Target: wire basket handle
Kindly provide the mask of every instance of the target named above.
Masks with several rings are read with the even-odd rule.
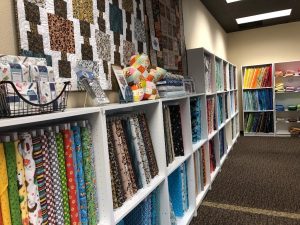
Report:
[[[43,104],[39,104],[33,103],[24,98],[18,91],[15,86],[13,82],[11,81],[0,81],[0,85],[3,84],[10,84],[19,97],[25,102],[30,105],[36,106],[39,107],[44,107],[54,103],[55,102],[62,96],[66,89],[68,85],[72,84],[71,83],[70,81],[64,82],[63,81],[64,85],[64,86],[62,90],[58,96],[53,100],[50,102]]]

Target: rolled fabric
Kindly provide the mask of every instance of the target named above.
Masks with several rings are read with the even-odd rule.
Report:
[[[0,204],[1,218],[3,223],[1,224],[10,225],[11,225],[11,217],[9,204],[8,189],[8,179],[6,161],[5,152],[3,143],[0,143],[0,178],[1,176],[0,183]]]
[[[37,136],[39,137],[34,137],[32,138],[33,146],[33,158],[35,162],[36,169],[35,174],[35,179],[37,182],[38,186],[39,196],[41,207],[42,216],[43,220],[43,224],[48,224],[48,210],[46,196],[45,169],[43,159],[43,148],[46,148],[42,146],[44,142],[42,144],[42,138],[45,138],[42,136]]]
[[[9,205],[11,217],[11,223],[14,225],[20,225],[22,224],[20,207],[19,206],[19,197],[18,192],[17,173],[16,152],[14,142],[5,142],[4,144],[6,163],[7,169],[8,183],[8,187]],[[38,203],[38,198],[37,201]]]
[[[88,224],[88,217],[87,202],[85,186],[84,170],[83,163],[83,155],[82,151],[81,138],[80,127],[78,126],[72,126],[71,128],[73,132],[75,149],[76,158],[77,166],[77,180],[79,195],[80,207],[80,211],[81,221],[82,225],[87,224]]]
[[[113,205],[114,209],[118,208],[122,206],[126,199],[125,198],[124,191],[122,186],[122,182],[120,172],[120,170],[117,159],[115,146],[114,143],[112,127],[112,122],[108,121],[107,124],[107,132],[108,146],[109,154],[110,166],[110,170],[112,189]]]
[[[19,197],[19,201],[21,213],[22,224],[29,224],[29,215],[27,206],[28,202],[28,198],[27,193],[25,181],[25,171],[23,161],[22,152],[18,149],[19,141],[15,141],[14,143],[16,152],[17,173],[18,185]]]
[[[112,127],[114,143],[116,150],[116,158],[117,158],[120,169],[121,177],[126,198],[127,199],[131,198],[138,190],[137,186],[133,179],[134,175],[133,168],[132,166],[130,157],[126,143],[124,132],[121,121],[119,119],[115,121],[112,121]]]
[[[151,177],[154,178],[159,172],[159,170],[155,154],[152,142],[150,131],[147,123],[146,116],[145,114],[141,114],[137,116],[140,127],[141,132],[143,137],[143,142],[144,140],[146,152],[149,163],[151,173]]]
[[[72,130],[64,130],[62,131],[63,135],[64,146],[65,156],[66,170],[67,180],[69,203],[70,210],[71,222],[72,225],[80,223],[79,222],[78,206],[77,199],[76,184],[74,168],[73,159],[72,139],[71,138],[72,134]]]
[[[130,122],[132,135],[135,148],[137,154],[137,158],[140,169],[142,179],[143,187],[145,187],[150,183],[151,179],[151,174],[148,160],[142,135],[138,121],[138,120],[137,116],[134,116],[130,118]]]
[[[65,152],[64,145],[63,136],[61,133],[57,133],[56,136],[57,153],[58,157],[59,167],[59,173],[61,185],[62,200],[63,206],[63,211],[64,225],[71,225],[70,210],[69,204],[68,189],[67,182],[66,167]],[[57,216],[57,221],[59,221],[59,219]]]
[[[94,169],[93,166],[91,159],[90,149],[92,145],[91,139],[91,135],[86,127],[81,127],[81,136],[82,150],[83,156],[84,174],[85,180],[86,190],[88,209],[88,220],[90,225],[96,225],[98,221],[97,212],[97,200],[94,183],[95,175],[93,172]]]
[[[25,172],[26,185],[28,197],[28,204],[29,220],[31,224],[41,224],[43,219],[42,218],[41,207],[39,197],[38,186],[36,182],[35,181],[34,174],[35,176],[36,168],[35,163],[33,157],[33,147],[32,138],[30,134],[28,133],[22,133],[19,137],[19,141],[18,148],[20,152],[22,152],[24,166]]]
[[[96,177],[95,158],[94,149],[92,135],[92,128],[89,122],[87,121],[86,120],[87,126],[87,133],[89,134],[88,139],[90,144],[89,147],[89,157],[91,161],[90,162],[90,173],[92,178],[92,182],[91,186],[93,187],[92,191],[93,191],[94,202],[95,206],[94,206],[96,211],[97,223],[98,224],[100,220],[100,215],[98,202],[97,187]]]
[[[49,166],[46,166],[46,179],[47,191],[50,197],[52,196],[48,203],[49,209],[49,225],[64,225],[64,216],[62,184],[61,182],[59,162],[58,151],[58,147],[55,134],[52,132],[47,133],[48,138],[47,142],[48,146]],[[61,143],[63,142],[61,138]]]

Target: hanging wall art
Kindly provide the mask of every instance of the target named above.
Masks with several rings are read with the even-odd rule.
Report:
[[[129,64],[130,57],[137,53],[146,53],[150,55],[154,66],[159,66],[182,74],[182,54],[184,47],[181,0],[169,0],[165,1],[159,0],[15,0],[18,41],[20,54],[25,56],[46,58],[48,66],[52,66],[57,81],[71,80],[73,91],[79,88],[75,68],[85,66],[91,68],[104,90],[110,90],[112,86],[111,78],[112,72],[112,65],[125,66]]]

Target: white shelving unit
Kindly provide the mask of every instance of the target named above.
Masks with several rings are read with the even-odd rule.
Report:
[[[244,81],[245,73],[246,69],[254,69],[269,66],[272,68],[272,74],[274,70],[273,64],[261,64],[259,65],[252,65],[242,66],[241,72],[242,71],[241,77],[242,85],[242,94],[243,114],[243,124],[244,136],[274,136],[275,132],[275,128],[273,125],[273,130],[267,133],[259,132],[248,132],[246,128],[247,126],[245,121],[246,115],[246,114],[263,113],[268,113],[272,114],[272,123],[275,124],[275,103],[274,86],[274,82],[273,73],[272,76],[271,84],[270,86],[260,87],[245,87]],[[272,103],[273,107],[270,109],[259,110],[257,109],[247,109],[245,103],[245,94],[251,92],[249,93],[256,91],[261,91],[264,90],[271,90],[272,94]],[[251,74],[251,80],[254,75],[255,74]]]
[[[100,217],[99,225],[116,225],[131,212],[146,198],[155,190],[158,190],[158,200],[160,205],[159,220],[161,225],[171,225],[170,214],[168,176],[184,163],[186,163],[188,183],[189,208],[181,219],[179,217],[176,224],[185,225],[189,224],[208,191],[239,136],[238,111],[237,107],[231,108],[232,103],[229,94],[236,94],[236,89],[235,66],[219,58],[218,58],[224,77],[222,77],[222,88],[216,95],[215,80],[212,80],[212,91],[215,98],[219,95],[223,95],[223,123],[217,124],[216,129],[212,134],[208,134],[206,101],[207,101],[206,85],[204,82],[204,74],[200,69],[204,67],[200,57],[193,57],[189,66],[190,73],[194,78],[197,92],[191,95],[177,98],[155,100],[153,101],[144,101],[139,103],[119,104],[111,104],[101,107],[82,108],[70,109],[63,112],[19,118],[5,119],[0,119],[0,132],[5,132],[14,131],[28,127],[43,126],[70,121],[79,120],[89,120],[92,125],[93,142],[95,152],[96,174],[97,188]],[[121,207],[114,210],[113,205],[109,156],[106,121],[110,115],[132,112],[141,112],[145,112],[148,123],[159,170],[159,174],[155,177],[147,187],[141,189],[130,199],[125,202]],[[184,156],[177,157],[168,167],[166,161],[166,155],[164,135],[163,104],[180,104],[184,152]],[[192,137],[190,103],[191,98],[201,98],[201,140],[196,143],[192,143]],[[202,148],[204,149],[204,156],[206,179],[206,184],[200,192],[196,191],[196,182],[195,178],[197,171],[195,160],[195,156]],[[209,141],[213,141],[215,145],[216,168],[212,174],[210,170]],[[224,139],[228,145],[224,152],[224,156],[220,159],[219,142],[219,132],[224,129]],[[212,69],[216,67],[214,65],[215,56],[203,49],[196,49],[188,53],[189,57],[194,54],[198,55],[200,53],[210,56],[212,60]],[[215,71],[212,70],[213,76],[215,79]],[[227,108],[227,116],[224,114]],[[218,109],[216,102],[216,109]]]
[[[296,105],[300,104],[300,92],[286,92],[280,93],[275,91],[275,104],[283,105],[285,109],[284,112],[275,112],[275,117],[276,125],[275,123],[276,131],[276,135],[281,136],[290,137],[289,127],[293,127],[300,128],[299,120],[300,120],[300,111],[287,111],[289,105]],[[285,87],[286,86],[300,87],[300,78],[299,73],[300,65],[300,61],[294,61],[290,62],[286,62],[274,63],[274,71],[280,71],[284,72],[288,70],[292,70],[296,72],[295,76],[283,77],[276,77],[274,72],[275,81],[275,85],[279,83],[283,83]],[[289,118],[297,121],[295,122],[289,122]]]
[[[245,136],[273,136],[290,137],[291,135],[288,128],[293,127],[300,128],[300,112],[298,111],[289,111],[288,108],[289,105],[296,105],[300,104],[300,92],[276,92],[275,88],[277,83],[282,83],[286,86],[294,86],[295,88],[300,87],[300,77],[299,73],[300,65],[300,61],[293,61],[289,62],[280,62],[267,64],[246,66],[242,66],[242,80],[243,82],[244,72],[245,68],[268,66],[271,66],[272,70],[272,86],[268,87],[252,88],[244,88],[243,84],[243,93],[247,91],[261,90],[265,90],[270,89],[273,91],[273,108],[268,110],[245,110],[244,101],[243,97],[243,122],[244,130],[245,132],[245,123],[244,121],[245,117],[245,113],[256,112],[268,112],[273,113],[273,122],[274,131],[269,133],[244,132]],[[276,71],[280,71],[284,72],[288,70],[295,71],[295,75],[286,77],[276,77],[275,74]],[[284,111],[276,111],[276,105],[280,105],[284,106]],[[288,119],[295,119],[297,122],[289,122]],[[244,94],[242,95],[244,98]]]

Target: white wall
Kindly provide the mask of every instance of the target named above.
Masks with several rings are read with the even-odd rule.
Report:
[[[223,29],[208,11],[204,5],[202,4],[200,0],[183,0],[183,9],[184,21],[185,37],[186,45],[187,49],[199,48],[203,47],[211,52],[224,59],[227,59],[227,36]]]

